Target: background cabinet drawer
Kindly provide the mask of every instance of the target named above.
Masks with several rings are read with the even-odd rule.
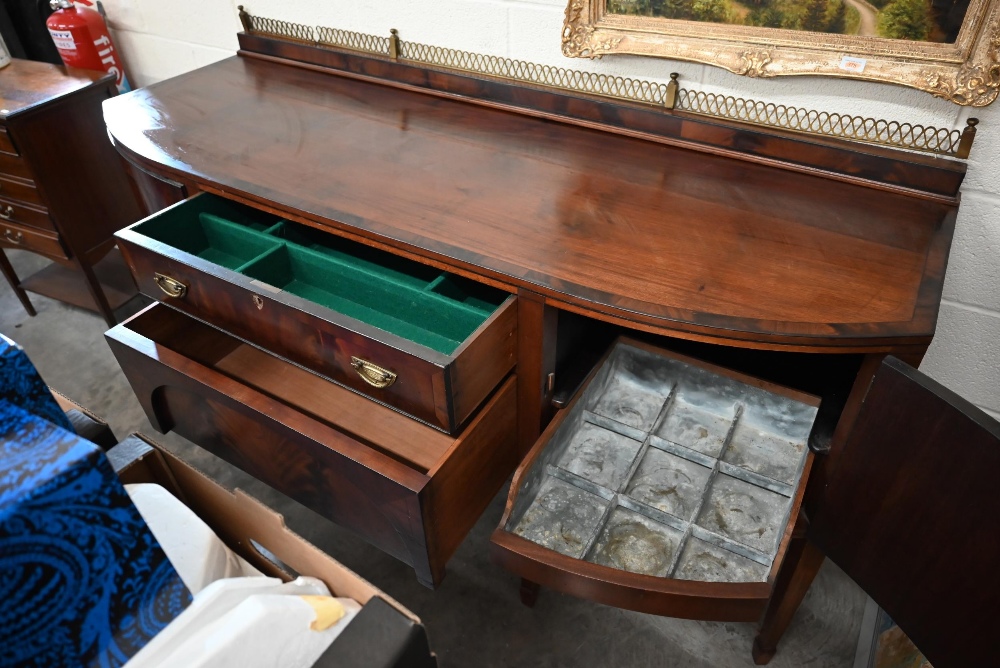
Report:
[[[32,179],[32,174],[26,163],[22,157],[0,151],[0,174],[5,174],[28,179]]]
[[[456,434],[515,364],[516,299],[506,293],[328,233],[292,223],[218,197],[202,194],[157,214],[115,235],[142,292],[209,322],[448,433]]]
[[[69,256],[58,235],[53,232],[45,232],[4,220],[0,220],[0,245],[5,247],[30,250],[47,256],[54,259],[68,259]]]
[[[55,232],[56,228],[47,211],[35,209],[18,202],[0,199],[0,224],[10,222],[48,230]]]
[[[4,198],[21,202],[24,202],[41,206],[45,204],[41,196],[38,192],[34,182],[29,180],[15,180],[4,175],[0,175],[0,198]]]
[[[3,152],[17,155],[18,153],[11,140],[5,127],[0,126],[0,152]]]
[[[155,304],[105,334],[112,349],[154,427],[164,432],[172,429],[331,520],[355,531],[374,545],[414,567],[421,582],[433,586],[442,579],[446,562],[516,465],[514,378],[505,382],[457,438],[445,435],[168,307]]]

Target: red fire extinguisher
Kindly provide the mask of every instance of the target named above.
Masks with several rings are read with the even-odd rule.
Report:
[[[50,5],[55,12],[45,22],[65,66],[110,72],[115,75],[117,86],[120,92],[128,92],[131,87],[125,75],[124,69],[112,42],[107,26],[103,18],[96,10],[85,7],[77,7],[71,0],[51,0]],[[86,0],[79,0],[87,4]]]

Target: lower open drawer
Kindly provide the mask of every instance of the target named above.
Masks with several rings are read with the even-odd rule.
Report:
[[[618,607],[668,616],[711,620],[754,621],[760,618],[770,595],[797,518],[812,458],[806,442],[820,403],[814,397],[621,338],[592,373],[570,405],[555,418],[516,471],[502,521],[492,537],[494,559],[529,582]]]
[[[431,428],[171,308],[157,303],[107,332],[106,338],[152,424],[163,433],[173,430],[336,523],[353,530],[374,545],[414,567],[421,582],[434,587],[443,577],[445,564],[516,464],[514,377],[504,382],[457,438]]]

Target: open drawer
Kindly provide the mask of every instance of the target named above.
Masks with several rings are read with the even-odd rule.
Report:
[[[626,339],[619,339],[592,373],[570,405],[554,419],[515,473],[503,519],[491,538],[494,559],[527,581],[617,607],[676,617],[734,621],[757,621],[765,608],[794,527],[813,456],[806,444],[820,402],[813,397]]]
[[[414,567],[419,580],[430,587],[441,581],[445,564],[516,465],[514,377],[503,383],[457,438],[428,427],[167,306],[155,304],[105,333],[111,348],[153,426],[165,433],[171,429],[336,523],[354,531],[374,545]]]
[[[450,434],[456,434],[515,364],[516,298],[507,293],[304,225],[281,220],[277,217],[210,194],[198,194],[119,232],[116,236],[141,292],[215,325]]]

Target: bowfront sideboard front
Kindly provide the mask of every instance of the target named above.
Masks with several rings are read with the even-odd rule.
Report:
[[[754,656],[766,662],[822,561],[809,539],[811,527],[875,372],[888,354],[918,366],[934,332],[965,166],[955,161],[720,122],[687,114],[400,62],[244,32],[238,56],[105,102],[105,122],[152,217],[119,233],[118,243],[142,291],[160,301],[107,335],[154,426],[175,430],[413,566],[422,583],[439,584],[447,561],[484,509],[615,339],[623,336],[818,399],[820,409],[808,444],[815,454],[801,504],[766,582],[743,584],[644,579],[597,568],[573,568],[499,527],[491,548],[497,562],[524,578],[525,600],[541,585],[622,607],[681,617],[763,622]]]

